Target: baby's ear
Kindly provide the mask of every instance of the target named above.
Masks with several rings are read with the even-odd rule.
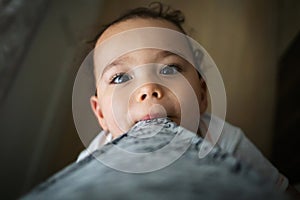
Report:
[[[200,114],[202,114],[206,111],[208,106],[207,91],[207,86],[205,81],[202,77],[200,80],[201,91],[200,92],[201,96],[200,109]]]
[[[96,96],[92,96],[90,99],[90,101],[91,107],[100,125],[104,131],[108,131],[108,129],[107,124],[102,112],[100,104],[97,97]]]

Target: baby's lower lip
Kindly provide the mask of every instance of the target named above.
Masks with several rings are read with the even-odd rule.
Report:
[[[139,121],[143,121],[153,119],[165,117],[169,117],[168,116],[164,116],[160,114],[153,114],[149,115],[149,114],[145,116]]]
[[[145,116],[140,120],[142,121],[152,119],[154,118],[149,115],[147,115]]]

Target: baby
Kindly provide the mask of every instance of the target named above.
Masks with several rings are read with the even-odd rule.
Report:
[[[288,186],[288,179],[281,175],[278,171],[247,138],[241,130],[206,112],[208,105],[208,92],[206,79],[201,72],[201,64],[196,62],[203,56],[194,52],[192,43],[177,35],[186,35],[181,25],[185,21],[181,11],[165,10],[160,4],[158,9],[144,8],[133,9],[108,25],[97,37],[94,53],[94,61],[97,93],[90,100],[92,109],[103,130],[91,143],[87,149],[81,153],[77,161],[82,159],[92,152],[125,133],[138,122],[150,119],[166,117],[203,137],[208,137],[224,150],[238,158],[250,164],[259,173],[267,178],[281,189],[286,190]],[[214,126],[224,125],[220,137],[214,132],[208,132],[209,122]]]

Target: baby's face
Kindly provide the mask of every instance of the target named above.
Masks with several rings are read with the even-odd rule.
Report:
[[[141,120],[163,117],[167,117],[180,125],[182,121],[182,110],[185,109],[185,112],[190,113],[190,121],[196,118],[192,116],[201,114],[193,111],[198,110],[202,113],[206,110],[207,104],[207,100],[206,85],[203,79],[199,78],[197,71],[191,64],[181,57],[168,51],[148,48],[133,51],[119,57],[104,69],[97,81],[97,96],[91,97],[91,104],[94,112],[100,124],[104,130],[112,133],[114,138],[126,132],[136,123]],[[105,31],[98,41],[96,46],[106,39],[118,33],[135,28],[150,27],[160,27],[167,28],[179,31],[176,26],[166,21],[153,19],[131,19],[112,26]],[[197,105],[192,102],[191,90],[197,100]]]

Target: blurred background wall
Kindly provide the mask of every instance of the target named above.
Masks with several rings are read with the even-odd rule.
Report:
[[[91,39],[102,25],[112,20],[121,13],[130,8],[142,5],[147,6],[151,1],[137,0],[102,0],[50,0],[38,1],[13,0],[9,1],[1,1],[0,26],[0,64],[1,93],[0,100],[0,119],[1,177],[2,188],[6,188],[3,195],[8,198],[14,198],[26,192],[34,186],[76,159],[78,153],[85,148],[77,135],[72,116],[72,88],[76,74],[82,60],[91,47],[85,43],[86,39]],[[164,0],[163,2],[183,11],[186,17],[185,28],[190,35],[205,47],[215,61],[223,77],[227,94],[227,120],[243,129],[246,134],[269,159],[274,153],[274,135],[283,135],[277,131],[276,125],[281,121],[276,118],[279,105],[278,87],[279,61],[295,40],[300,28],[300,2],[296,0],[271,0],[261,1],[257,0],[201,1],[195,1]],[[286,155],[277,153],[277,162]],[[13,3],[18,4],[12,10]],[[21,35],[23,30],[28,34]],[[299,117],[294,119],[299,123]],[[9,54],[7,49],[12,49]],[[296,91],[300,90],[294,86]],[[277,152],[281,150],[277,147]]]

